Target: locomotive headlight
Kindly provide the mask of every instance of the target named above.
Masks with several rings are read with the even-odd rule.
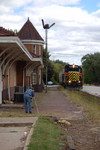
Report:
[[[72,67],[75,68],[75,65],[73,63]]]
[[[80,79],[78,82],[79,83],[81,83]]]
[[[71,80],[69,80],[68,83],[71,83]]]

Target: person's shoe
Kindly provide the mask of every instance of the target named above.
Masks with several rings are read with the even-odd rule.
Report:
[[[24,113],[29,113],[27,111]]]
[[[33,113],[31,111],[28,113]]]

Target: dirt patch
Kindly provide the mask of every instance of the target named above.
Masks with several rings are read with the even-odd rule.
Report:
[[[27,126],[31,127],[32,125],[32,123],[0,123],[0,127],[22,127]]]
[[[96,124],[94,124],[89,120],[87,118],[76,120],[66,120],[66,118],[60,119],[60,120],[56,117],[50,117],[50,121],[56,122],[60,127],[60,129],[61,127],[63,131],[64,129],[64,141],[66,141],[67,145],[66,143],[67,147],[66,145],[66,150],[100,150],[100,126]]]
[[[63,130],[65,130],[66,136],[66,137],[68,136],[72,137],[73,143],[74,141],[75,149],[78,150],[100,150],[100,124],[93,123],[92,121],[88,119],[86,112],[83,112],[83,109],[76,105],[72,103],[69,99],[64,97],[61,93],[55,90],[52,90],[48,92],[48,99],[47,97],[43,97],[39,104],[39,109],[40,113],[43,113],[43,111],[48,114],[50,114],[47,112],[51,112],[56,116],[61,117],[61,119],[64,119],[70,122],[71,124],[71,126],[68,126],[63,124],[60,125]],[[43,107],[41,109],[41,107],[43,103]],[[60,115],[58,115],[58,112],[60,112]],[[51,110],[53,111],[50,111]]]
[[[83,120],[74,120],[70,121],[71,125],[72,126],[64,126],[64,125],[62,126],[63,130],[67,131],[66,132],[66,135],[70,135],[72,138],[74,142],[75,148],[77,150],[100,150],[100,127],[95,124],[91,124],[93,123],[91,122],[90,121],[86,119],[81,119]]]

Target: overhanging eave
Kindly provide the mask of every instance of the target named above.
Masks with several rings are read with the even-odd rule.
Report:
[[[7,36],[3,37],[0,37],[0,47],[1,49],[0,50],[1,52],[6,49],[8,49],[4,52],[8,52],[9,49],[9,52],[13,50],[15,50],[15,53],[19,53],[18,52],[21,54],[19,55],[22,60],[29,61],[34,61],[32,62],[37,61],[43,66],[42,58],[33,58],[31,54],[30,54],[28,50],[21,41],[18,37],[13,37],[15,36],[5,37]]]

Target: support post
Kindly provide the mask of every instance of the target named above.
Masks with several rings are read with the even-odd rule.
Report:
[[[47,92],[47,88],[48,76],[48,59],[47,57],[48,53],[47,55],[48,50],[47,37],[47,29],[45,29],[45,39],[46,49],[45,47],[46,51],[46,94]]]
[[[2,71],[0,66],[0,104],[2,104]]]

